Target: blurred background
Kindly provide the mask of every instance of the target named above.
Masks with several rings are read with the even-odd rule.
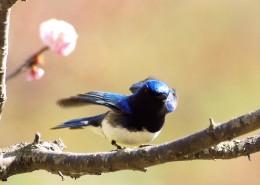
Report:
[[[50,130],[48,129],[68,119],[90,116],[105,112],[106,108],[98,106],[89,106],[71,109],[62,109],[55,104],[58,99],[80,93],[96,90],[115,92],[129,94],[130,85],[151,76],[161,79],[177,90],[179,97],[179,103],[176,111],[167,116],[165,127],[158,138],[153,143],[157,144],[171,141],[188,135],[205,128],[209,125],[208,117],[212,117],[217,122],[223,122],[237,116],[254,110],[260,107],[260,2],[256,0],[245,1],[241,0],[220,1],[216,0],[209,1],[151,0],[109,0],[81,0],[73,1],[55,0],[19,2],[12,9],[9,41],[8,74],[34,52],[43,46],[39,36],[39,26],[41,22],[51,18],[62,19],[74,25],[79,35],[77,46],[75,51],[67,57],[59,56],[49,51],[44,54],[45,60],[44,68],[46,73],[41,80],[29,82],[25,81],[27,74],[22,74],[7,82],[7,94],[8,98],[0,125],[0,144],[1,148],[25,141],[29,142],[33,141],[35,132],[40,132],[44,141],[52,141],[60,137],[67,146],[66,151],[77,152],[93,152],[108,151],[114,149],[105,139],[93,133],[87,129],[81,130]],[[240,185],[245,184],[260,185],[260,152],[251,156],[252,161],[248,161],[247,157],[230,160],[174,162],[152,167],[145,173],[130,171],[126,171],[104,174],[100,176],[84,176],[76,181],[67,177],[62,184],[75,184],[79,185],[88,184],[126,184],[163,185],[180,184],[184,185],[189,184],[211,185],[233,184]],[[61,177],[42,171],[38,171],[28,174],[24,174],[11,177],[5,184],[11,185],[20,183],[46,185],[61,183]],[[248,135],[257,134],[258,130]]]

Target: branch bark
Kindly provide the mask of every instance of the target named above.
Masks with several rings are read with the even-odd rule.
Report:
[[[240,140],[235,140],[224,142],[222,142],[219,144],[192,154],[190,154],[179,159],[179,161],[192,160],[208,160],[213,159],[211,160],[221,159],[223,160],[228,159],[232,159],[237,158],[243,156],[247,156],[250,161],[251,161],[250,153],[251,154],[252,154],[260,151],[260,133],[255,136],[247,137],[247,138]]]
[[[178,140],[169,143],[141,148],[129,149],[107,152],[83,154],[63,152],[64,146],[60,140],[53,142],[44,142],[39,140],[39,135],[36,135],[34,142],[30,144],[24,143],[0,150],[0,179],[5,180],[10,176],[22,173],[31,172],[35,170],[44,170],[62,176],[69,176],[75,178],[88,174],[97,175],[107,172],[113,172],[121,170],[133,170],[146,171],[147,167],[174,161],[183,160],[206,159],[228,159],[243,156],[248,156],[252,153],[260,151],[260,135],[240,140],[236,140],[228,142],[220,143],[226,140],[230,140],[238,136],[251,132],[260,128],[260,109],[253,112],[241,116],[219,125],[214,124],[212,119],[209,127],[196,133]]]
[[[17,0],[0,0],[0,120],[1,118],[1,117],[3,109],[6,99],[6,82],[5,84],[6,76],[6,68],[8,52],[8,41],[9,27],[10,17],[11,7],[15,4]]]

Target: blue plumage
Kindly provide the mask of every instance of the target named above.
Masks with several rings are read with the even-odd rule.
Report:
[[[133,94],[129,95],[125,95],[107,92],[95,91],[82,94],[57,101],[61,106],[66,107],[77,106],[89,104],[96,104],[105,106],[109,108],[108,112],[96,116],[72,120],[53,128],[53,129],[64,128],[81,128],[85,126],[91,126],[96,128],[100,128],[101,134],[105,136],[112,144],[120,148],[118,144],[123,145],[138,145],[147,143],[157,137],[164,123],[166,114],[175,110],[177,105],[177,98],[175,90],[166,85],[164,82],[150,78],[136,83],[131,86],[130,90]]]

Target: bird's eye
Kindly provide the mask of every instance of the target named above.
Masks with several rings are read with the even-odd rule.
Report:
[[[156,94],[156,96],[158,99],[165,100],[167,99],[168,95],[163,93],[159,93],[161,94]]]
[[[144,93],[149,93],[150,91],[148,85],[145,85],[144,91],[146,92]]]
[[[161,93],[153,91],[149,91],[149,94],[154,97],[158,99],[163,100],[167,99],[168,95],[169,94],[163,93]]]

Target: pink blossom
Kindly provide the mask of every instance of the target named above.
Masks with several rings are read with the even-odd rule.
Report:
[[[40,27],[40,36],[44,44],[46,45],[52,50],[56,53],[59,54],[66,56],[70,54],[75,48],[78,35],[77,34],[73,26],[65,21],[53,19],[49,19],[41,24]]]
[[[45,71],[42,69],[38,67],[34,66],[33,66],[30,71],[30,72],[27,77],[27,81],[37,80],[41,78],[42,78],[43,74],[44,76]]]

